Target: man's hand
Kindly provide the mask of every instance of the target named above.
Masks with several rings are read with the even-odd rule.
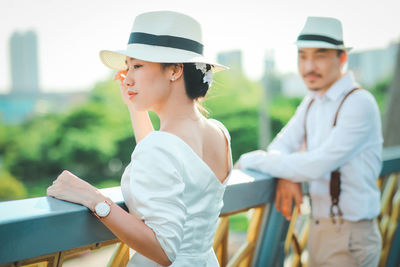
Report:
[[[293,199],[298,208],[302,202],[302,191],[300,183],[296,183],[283,179],[278,179],[277,186],[276,185],[275,203],[277,211],[281,211],[284,216],[285,216],[287,220],[291,220],[292,211],[292,207]]]

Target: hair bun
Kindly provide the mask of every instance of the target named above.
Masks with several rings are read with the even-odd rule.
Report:
[[[212,69],[210,64],[206,64],[206,71],[204,74],[202,70],[203,69],[197,68],[195,63],[184,63],[184,70],[183,68],[184,79],[186,90],[187,95],[192,99],[196,99],[205,96],[209,88],[209,82],[205,82],[204,79],[205,76],[208,71]]]

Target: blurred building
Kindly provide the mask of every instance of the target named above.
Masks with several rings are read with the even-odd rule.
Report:
[[[32,30],[24,33],[18,32],[14,32],[10,38],[9,43],[10,66],[11,74],[11,89],[9,94],[0,95],[0,111],[1,119],[6,123],[17,123],[22,121],[32,115],[34,110],[38,95],[40,94],[38,68],[38,54],[37,56],[38,47],[37,36]]]
[[[281,94],[282,94],[281,79],[280,75],[279,74],[276,69],[275,59],[274,55],[274,51],[275,50],[271,49],[265,52],[264,61],[264,73],[262,79],[262,81],[263,87],[266,93],[266,95],[269,100],[270,101],[277,96]]]
[[[282,74],[277,72],[274,56],[274,50],[268,50],[265,55],[264,68],[264,74],[262,80],[263,86],[266,91],[268,97],[270,102],[274,97],[281,95],[292,97],[304,97],[308,92],[306,87],[301,78],[298,74],[292,73]]]
[[[288,73],[282,76],[282,94],[286,96],[293,97],[303,97],[308,94],[308,90],[299,74],[297,73]]]
[[[235,50],[231,51],[218,53],[217,58],[217,60],[219,63],[229,67],[231,69],[229,70],[236,71],[241,73],[243,72],[242,65],[242,52],[239,50]]]
[[[34,94],[39,93],[38,57],[38,43],[36,34],[32,31],[25,32],[27,33],[14,32],[11,37],[9,43],[10,51],[10,60],[11,78],[12,84],[11,93],[16,94],[23,93]]]
[[[395,66],[396,57],[398,48],[398,44],[392,42],[388,47],[381,49],[376,49],[357,52],[350,52],[348,62],[348,68],[354,72],[355,77],[363,86],[370,87],[374,86],[378,82],[386,78],[389,78],[393,73]]]
[[[39,79],[38,40],[36,33],[32,31],[29,31],[24,33],[18,32],[13,33],[9,41],[9,46],[11,81],[11,88],[9,94],[0,94],[0,121],[9,124],[17,124],[35,115],[36,113],[57,112],[63,111],[72,106],[81,103],[85,101],[87,97],[88,92],[60,93],[45,93],[41,92]]]

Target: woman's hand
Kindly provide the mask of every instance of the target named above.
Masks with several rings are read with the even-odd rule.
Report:
[[[132,105],[132,103],[130,100],[126,83],[124,83],[124,81],[127,75],[128,71],[124,70],[126,71],[118,71],[114,77],[115,82],[116,81],[120,81],[120,90],[123,101],[128,107],[129,109]]]
[[[107,198],[101,194],[98,189],[66,170],[64,170],[57,178],[50,187],[47,188],[47,195],[59,199],[83,205],[93,210],[95,205],[100,202],[105,200]]]

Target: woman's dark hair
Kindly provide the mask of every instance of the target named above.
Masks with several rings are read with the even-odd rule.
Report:
[[[189,97],[194,100],[205,96],[209,88],[209,84],[207,82],[203,83],[204,75],[200,69],[196,69],[195,63],[183,63],[183,76],[185,84],[186,92]],[[177,64],[175,63],[163,63],[161,64],[164,69],[168,67]],[[211,65],[207,64],[206,65],[207,72],[211,69]]]

